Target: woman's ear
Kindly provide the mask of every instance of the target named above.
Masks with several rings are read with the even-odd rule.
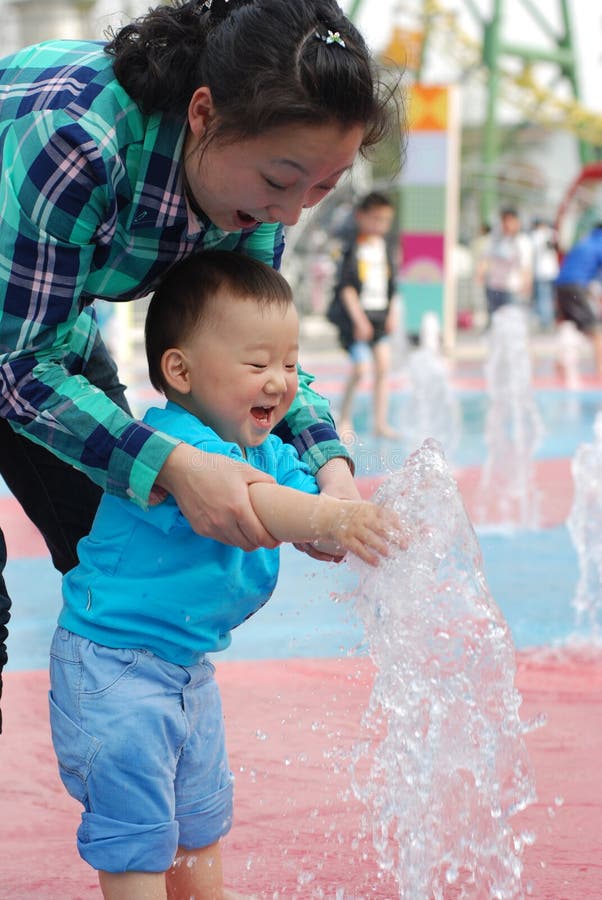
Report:
[[[171,348],[163,352],[161,359],[161,371],[166,384],[175,391],[181,394],[188,394],[191,390],[188,364],[185,354],[178,348]]]
[[[188,123],[191,132],[199,139],[203,137],[211,120],[214,116],[215,110],[210,89],[206,86],[201,86],[194,91],[188,107]]]

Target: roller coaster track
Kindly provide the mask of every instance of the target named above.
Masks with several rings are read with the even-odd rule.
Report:
[[[568,130],[581,140],[596,147],[602,147],[602,115],[590,110],[573,98],[560,96],[559,92],[537,80],[535,72],[536,65],[524,64],[514,69],[507,65],[500,66],[500,93],[504,100],[520,111],[526,120],[550,128]],[[457,13],[438,0],[423,0],[417,13],[416,3],[399,2],[396,7],[398,12],[410,11],[421,18],[418,27],[425,30],[429,44],[439,42],[442,53],[456,57],[465,76],[469,73],[477,75],[484,80],[488,75],[483,62],[481,43],[462,29]]]

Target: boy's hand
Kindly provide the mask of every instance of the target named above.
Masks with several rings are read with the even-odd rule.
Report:
[[[327,494],[338,499],[353,500],[360,500],[360,494],[346,459],[342,457],[336,457],[331,459],[320,468],[316,476],[321,493]],[[344,558],[345,551],[340,548],[331,548],[330,552],[321,551],[314,542],[294,543],[296,549],[307,554],[312,558],[321,561],[340,563]]]
[[[391,547],[407,547],[407,536],[403,534],[398,517],[394,512],[366,501],[338,501],[334,510],[325,494],[320,496],[324,507],[317,515],[324,515],[329,522],[325,531],[319,524],[320,533],[327,533],[329,538],[328,547],[321,540],[315,543],[322,552],[350,551],[370,565],[377,565],[381,557],[389,555]]]

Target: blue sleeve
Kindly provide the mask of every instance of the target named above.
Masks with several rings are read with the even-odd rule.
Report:
[[[210,428],[202,423],[191,414],[169,402],[164,409],[150,408],[144,416],[144,422],[154,428],[208,453],[215,453],[231,457],[243,461],[242,452],[236,444],[224,441]],[[190,525],[179,509],[173,497],[169,496],[161,503],[144,510],[131,504],[134,508],[130,511],[132,515],[168,534],[175,529],[190,529]]]
[[[319,494],[319,488],[316,480],[306,463],[302,461],[294,447],[289,444],[285,444],[273,435],[272,441],[278,441],[277,452],[277,467],[275,476],[278,483],[284,486],[296,489],[306,493]]]

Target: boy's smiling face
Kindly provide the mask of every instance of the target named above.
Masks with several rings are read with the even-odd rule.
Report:
[[[219,296],[212,300],[205,318],[179,349],[166,351],[163,358],[164,371],[177,374],[177,380],[169,382],[177,392],[169,397],[213,429],[224,440],[235,442],[242,447],[260,445],[287,412],[297,392],[298,318],[293,302],[283,305],[276,303],[262,305],[252,298],[235,299]]]

